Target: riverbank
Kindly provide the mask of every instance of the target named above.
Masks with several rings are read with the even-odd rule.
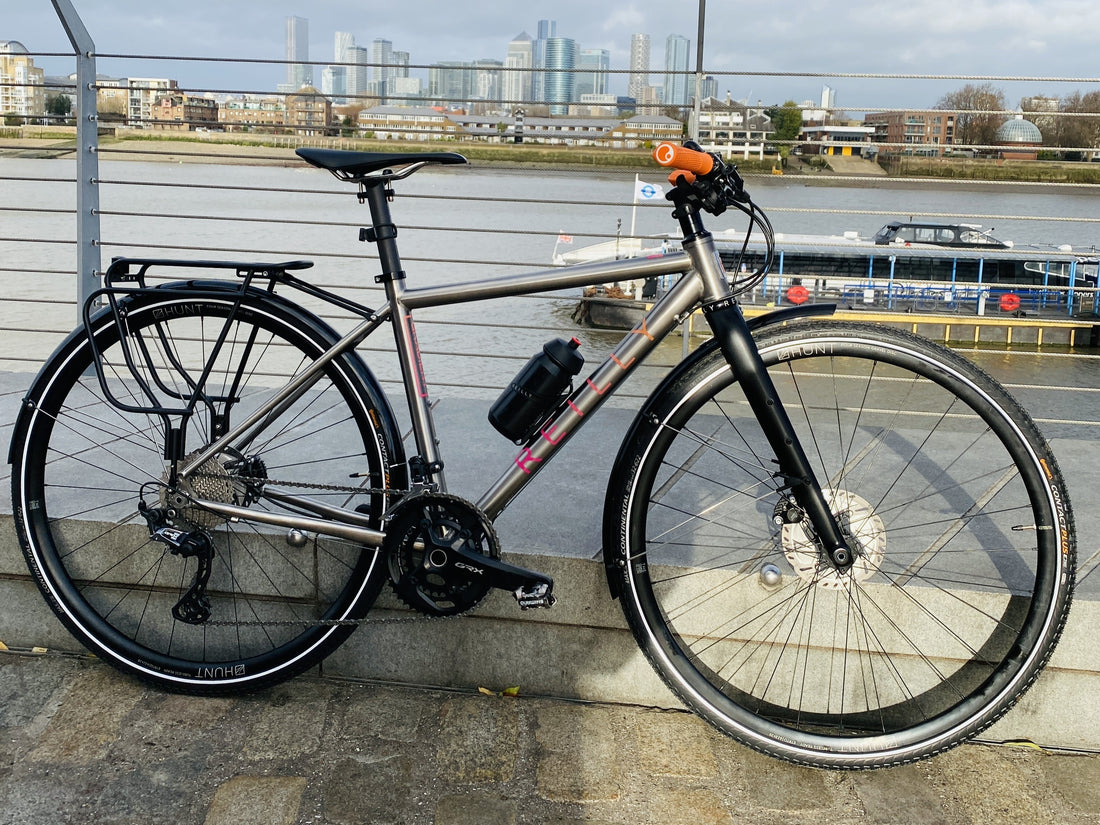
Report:
[[[293,149],[303,146],[369,151],[457,151],[476,163],[507,168],[553,168],[566,170],[609,169],[653,171],[649,149],[633,150],[529,144],[520,145],[457,141],[408,142],[371,140],[359,138],[205,132],[171,133],[134,130],[100,136],[100,156],[116,160],[283,165],[297,163]],[[856,166],[850,158],[792,157],[781,170],[779,158],[772,156],[763,158],[733,158],[744,175],[781,173],[802,180],[870,176],[894,179],[986,183],[1037,183],[1090,186],[1100,184],[1100,163],[1082,163],[956,158],[901,158],[878,164],[862,161]],[[43,129],[0,129],[0,157],[66,157],[76,152],[74,129],[63,127]]]

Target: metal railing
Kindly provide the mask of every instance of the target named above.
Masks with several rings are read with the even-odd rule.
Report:
[[[364,304],[379,300],[363,255],[369,250],[355,242],[357,222],[351,192],[316,172],[298,175],[288,149],[301,144],[363,147],[358,137],[255,135],[256,147],[225,143],[213,135],[186,145],[133,140],[100,142],[97,113],[96,57],[134,61],[138,55],[98,55],[70,0],[52,0],[73,47],[76,64],[76,146],[59,136],[28,151],[26,143],[0,141],[0,149],[65,156],[75,163],[27,162],[0,168],[1,185],[15,196],[0,203],[0,227],[1,271],[9,276],[0,331],[17,336],[20,345],[4,354],[4,363],[18,370],[32,370],[71,327],[85,296],[98,287],[105,257],[125,255],[319,260],[317,283],[352,291]],[[574,247],[618,239],[639,239],[647,243],[668,225],[666,204],[642,205],[641,227],[621,226],[631,211],[636,168],[600,169],[598,185],[578,198],[578,186],[591,184],[591,175],[530,162],[521,170],[418,176],[399,192],[405,260],[428,277],[466,278],[497,268],[545,267],[558,240],[570,236]],[[467,308],[421,321],[440,335],[434,348],[431,333],[422,336],[438,384],[495,392],[546,337],[574,328],[570,315],[577,295],[520,298],[492,317]],[[838,208],[829,202],[829,189],[823,186],[816,202],[767,209],[794,225],[829,212],[884,222],[901,210]],[[1004,214],[991,203],[983,218],[1078,222],[1091,229],[1100,219],[1084,216]],[[1063,314],[1096,312],[1097,290],[1082,287],[1064,307]],[[881,179],[842,177],[819,173],[813,181],[875,187]],[[762,292],[761,300],[782,302],[791,283],[777,270],[772,294]],[[610,339],[599,331],[575,329],[599,353]],[[945,217],[940,211],[912,210],[914,217]],[[493,186],[507,175],[516,178],[511,188]],[[1035,191],[1061,191],[1052,184],[1036,184]],[[1044,285],[1044,295],[1061,293],[1056,285]],[[767,169],[754,182],[769,184]],[[804,72],[805,77],[846,77]],[[155,161],[156,166],[120,161]],[[199,161],[199,166],[166,162]]]

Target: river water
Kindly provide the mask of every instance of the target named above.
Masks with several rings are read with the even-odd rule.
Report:
[[[358,226],[366,217],[349,187],[316,170],[306,168],[128,162],[101,163],[103,261],[114,255],[272,260],[311,258],[318,264],[306,274],[313,282],[348,290],[362,303],[378,303],[374,262],[360,259],[374,250],[358,241]],[[576,247],[613,238],[617,230],[654,235],[676,230],[667,204],[632,209],[633,173],[521,171],[476,168],[424,170],[398,185],[394,208],[406,269],[413,285],[465,280],[549,265],[559,235],[571,236]],[[1019,246],[1070,244],[1081,251],[1100,245],[1100,201],[1090,188],[863,182],[827,185],[792,177],[758,177],[747,182],[754,199],[770,214],[777,232],[829,234],[857,231],[868,237],[890,218],[932,217],[977,223]],[[75,164],[68,160],[0,159],[0,368],[30,375],[76,321],[72,273],[75,267]],[[577,327],[570,318],[576,296],[531,297],[433,310],[418,316],[418,332],[434,397],[492,399],[526,359],[551,337],[577,335],[591,364],[600,361],[620,336]],[[1012,389],[1054,442],[1075,493],[1086,493],[1100,483],[1091,455],[1100,434],[1100,357],[1094,355],[988,351],[966,353]],[[370,350],[390,348],[389,341],[370,339],[365,356],[389,390],[396,391],[398,377],[390,362]],[[624,390],[631,404],[659,379],[661,369],[641,369]],[[656,368],[682,357],[678,335],[655,354]],[[1100,554],[1091,538],[1082,546],[1082,563],[1091,572]],[[729,215],[707,223],[712,230],[738,226],[737,217]],[[662,180],[657,170],[647,181]]]
[[[313,168],[102,161],[100,171],[104,263],[114,255],[271,260],[310,258],[318,265],[306,275],[316,283],[347,289],[362,303],[377,303],[381,296],[372,279],[377,265],[360,257],[374,249],[358,241],[358,227],[367,217],[352,188]],[[666,202],[632,208],[633,172],[522,171],[475,167],[426,168],[398,185],[394,211],[406,270],[413,285],[465,280],[549,265],[560,235],[570,237],[574,248],[613,238],[617,232],[656,235],[677,230]],[[1100,246],[1100,210],[1095,189],[1084,187],[973,185],[857,181],[845,185],[799,177],[757,176],[747,182],[754,199],[769,213],[777,232],[829,234],[857,231],[868,237],[890,218],[932,217],[977,223],[1019,246],[1065,244],[1083,250]],[[0,270],[6,300],[0,304],[0,330],[20,330],[22,370],[43,358],[77,319],[73,304],[75,164],[72,160],[0,158]],[[432,360],[444,383],[461,371],[463,387],[499,387],[542,342],[558,333],[580,336],[589,350],[602,354],[618,336],[577,328],[572,322],[573,295],[554,299],[522,298],[433,310],[420,317],[420,335],[431,377]],[[707,223],[712,230],[744,226],[743,217],[732,211]],[[681,356],[678,340],[658,354],[666,363]],[[482,356],[458,367],[454,354]],[[660,183],[663,174],[656,168],[645,180]]]

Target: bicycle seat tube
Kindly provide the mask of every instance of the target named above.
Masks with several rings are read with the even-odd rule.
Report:
[[[685,233],[685,246],[704,285],[703,313],[770,444],[778,461],[778,473],[790,486],[791,492],[808,517],[821,544],[832,564],[842,571],[848,569],[855,559],[827,503],[804,450],[764,364],[740,307],[729,290],[712,236],[704,228],[697,212],[689,209],[680,219]]]
[[[446,490],[442,459],[438,451],[438,441],[431,413],[426,380],[411,312],[402,301],[405,285],[405,274],[401,266],[397,243],[397,228],[392,220],[389,203],[392,193],[387,180],[383,179],[361,182],[359,197],[369,205],[372,227],[361,232],[360,239],[376,243],[382,272],[374,279],[383,285],[390,310],[392,327],[418,454],[410,458],[410,475],[413,481]]]

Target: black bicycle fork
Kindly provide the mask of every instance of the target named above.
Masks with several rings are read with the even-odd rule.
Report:
[[[778,398],[776,390],[740,308],[734,298],[730,297],[703,305],[702,309],[715,337],[768,440],[778,462],[776,474],[787,484],[797,504],[804,512],[830,562],[842,573],[850,568],[854,561],[853,554],[827,502],[785,408]]]

